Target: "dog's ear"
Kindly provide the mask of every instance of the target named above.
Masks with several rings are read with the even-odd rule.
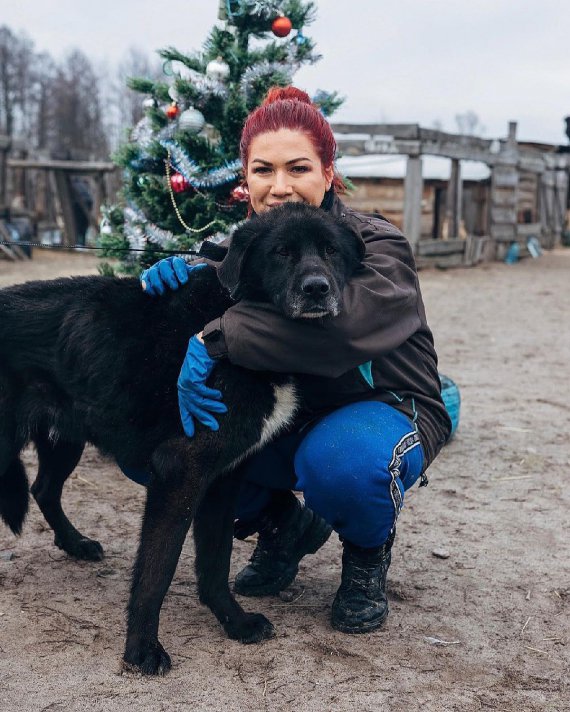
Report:
[[[359,263],[365,258],[366,247],[364,241],[356,228],[351,225],[345,224],[343,226],[344,238],[349,241],[353,249],[353,253],[355,256],[357,262]]]
[[[222,286],[228,290],[233,299],[238,299],[240,295],[240,291],[242,271],[245,259],[248,251],[260,233],[260,227],[256,226],[256,219],[250,219],[243,225],[236,230],[232,236],[228,252],[226,256],[217,270],[218,279]]]

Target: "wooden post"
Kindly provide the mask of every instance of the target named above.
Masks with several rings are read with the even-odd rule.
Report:
[[[517,241],[517,210],[519,175],[518,164],[519,158],[516,137],[516,122],[509,122],[508,137],[492,169],[491,182],[490,211],[490,221],[489,232],[491,237],[497,242],[497,258],[502,260],[511,242]]]
[[[408,155],[404,189],[405,193],[404,198],[403,232],[412,246],[414,252],[417,252],[417,248],[421,235],[421,206],[423,189],[422,170],[422,161],[420,155]]]
[[[446,219],[448,227],[448,238],[458,238],[462,216],[462,190],[461,165],[459,159],[451,159],[451,172],[448,184],[446,206]]]
[[[0,208],[6,208],[8,204],[7,193],[7,161],[8,149],[0,147]]]
[[[54,173],[56,185],[64,222],[64,229],[63,244],[67,246],[74,246],[77,238],[77,227],[72,200],[71,184],[69,174],[62,170],[58,169],[53,171]]]

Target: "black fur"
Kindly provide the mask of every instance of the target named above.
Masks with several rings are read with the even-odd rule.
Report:
[[[237,476],[227,474],[244,455],[259,445],[264,419],[274,411],[276,387],[290,384],[289,376],[248,371],[221,360],[210,383],[221,390],[230,414],[218,417],[221,429],[216,434],[198,424],[195,437],[186,439],[179,418],[176,383],[189,338],[233,304],[223,284],[244,296],[274,302],[288,314],[291,300],[300,298],[307,311],[325,308],[320,287],[311,297],[306,288],[307,275],[328,281],[329,291],[338,294],[363,255],[361,240],[317,209],[302,206],[286,206],[245,224],[234,236],[232,246],[219,271],[220,283],[212,267],[193,274],[187,286],[155,300],[142,293],[137,279],[82,277],[32,283],[0,290],[0,516],[16,535],[21,531],[28,505],[28,483],[19,452],[31,441],[38,451],[39,471],[31,491],[55,535],[55,544],[76,558],[94,560],[103,558],[101,544],[82,535],[68,520],[60,505],[63,485],[79,461],[86,442],[90,442],[124,466],[151,472],[129,603],[124,667],[148,674],[164,674],[170,667],[170,660],[157,638],[161,605],[175,571],[180,552],[193,518],[196,544],[196,567],[200,600],[210,607],[231,638],[252,643],[272,635],[274,629],[264,616],[245,613],[228,590],[228,575],[232,541],[233,506],[239,483]]]

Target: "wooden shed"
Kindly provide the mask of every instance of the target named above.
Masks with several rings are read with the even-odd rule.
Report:
[[[516,122],[510,122],[506,138],[486,139],[425,129],[415,124],[333,124],[340,152],[339,168],[356,185],[356,191],[346,201],[363,212],[383,214],[402,229],[412,244],[419,263],[473,264],[483,259],[502,258],[513,242],[517,242],[524,254],[530,237],[535,237],[546,248],[560,243],[566,220],[570,163],[570,154],[557,145],[516,141]],[[444,159],[445,170],[435,165],[434,159]]]

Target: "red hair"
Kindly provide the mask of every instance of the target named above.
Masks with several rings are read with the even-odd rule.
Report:
[[[249,114],[245,122],[240,141],[240,155],[245,175],[249,158],[249,151],[252,140],[260,134],[286,129],[302,132],[309,137],[325,169],[333,165],[337,146],[331,127],[322,114],[312,102],[307,93],[293,86],[277,87],[270,88],[262,104]],[[346,189],[341,177],[335,171],[332,183],[334,192],[343,193]]]

